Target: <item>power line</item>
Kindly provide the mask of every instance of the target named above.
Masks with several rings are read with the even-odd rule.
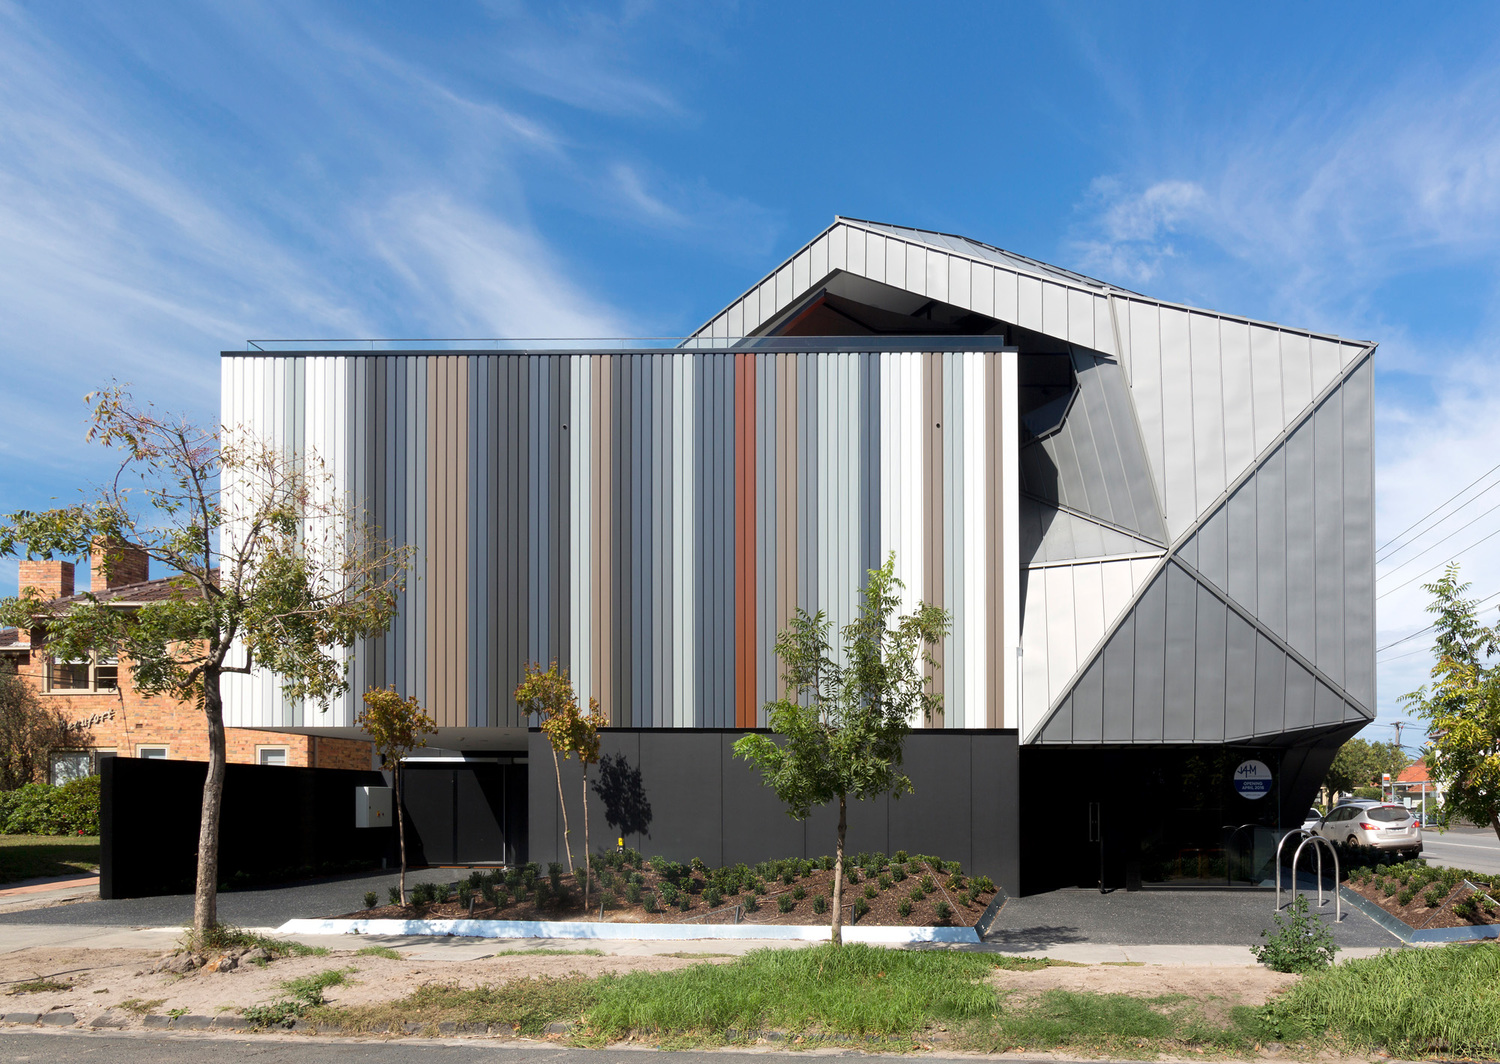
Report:
[[[1500,480],[1497,480],[1472,497],[1459,504],[1447,513],[1437,518],[1418,531],[1409,539],[1397,544],[1394,539],[1385,546],[1376,550],[1377,561],[1382,554],[1387,555],[1398,552],[1404,547],[1412,544],[1423,535],[1435,528],[1464,508],[1500,486]],[[1387,547],[1392,548],[1388,552]]]
[[[1409,565],[1438,547],[1485,516],[1500,508],[1500,502],[1475,517],[1463,525],[1455,529],[1420,552],[1405,561],[1376,580],[1385,579]]]
[[[1383,647],[1377,648],[1376,653],[1380,653],[1434,629],[1437,622],[1433,622],[1425,627],[1395,640]],[[1473,602],[1473,607],[1476,611],[1487,603],[1500,597],[1500,591]]]
[[[1458,497],[1483,480],[1500,469],[1500,464],[1497,464],[1453,495],[1420,517],[1412,524],[1377,548],[1377,555],[1382,552],[1396,540],[1400,538]]]
[[[1449,563],[1454,559],[1487,541],[1500,533],[1499,527],[1474,543],[1452,555],[1447,559],[1434,565],[1399,584],[1376,596],[1377,601],[1389,595]]]

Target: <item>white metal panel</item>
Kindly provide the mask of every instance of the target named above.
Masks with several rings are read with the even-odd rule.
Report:
[[[947,256],[948,270],[948,280],[947,285],[948,301],[955,306],[972,309],[971,281],[973,272],[973,264],[964,258],[953,256]]]
[[[775,312],[778,313],[786,307],[800,292],[794,285],[792,264],[787,264],[778,270],[776,276],[775,303]]]
[[[1280,340],[1276,330],[1252,324],[1248,329],[1253,392],[1255,451],[1258,455],[1269,446],[1285,425],[1281,371]]]
[[[1314,396],[1318,394],[1338,377],[1342,363],[1340,345],[1333,341],[1313,336],[1310,340],[1313,389]]]
[[[1345,343],[1340,345],[1340,355],[1341,365],[1346,367],[1363,354],[1366,349],[1366,345]]]
[[[846,238],[846,258],[845,267],[852,273],[863,276],[867,274],[867,261],[866,257],[867,235],[863,230],[851,227],[844,227]]]
[[[928,291],[927,262],[929,254],[926,248],[919,244],[909,243],[905,245],[905,274],[904,285],[909,291],[925,295]]]
[[[696,512],[696,403],[698,356],[686,354],[680,356],[676,375],[675,416],[678,432],[674,445],[674,460],[677,470],[677,500],[674,535],[676,564],[674,572],[676,646],[684,648],[694,647],[697,638],[696,543],[694,516]],[[688,652],[675,655],[673,723],[677,727],[691,727],[695,722],[697,654]]]
[[[1102,353],[1114,355],[1119,354],[1109,299],[1103,296],[1094,296],[1092,300],[1094,315],[1094,348]],[[1126,374],[1128,379],[1129,373],[1127,365]]]
[[[826,237],[828,250],[827,259],[827,269],[830,271],[846,269],[848,260],[847,255],[850,227],[841,224],[833,227]]]
[[[829,271],[829,237],[825,235],[817,240],[810,249],[809,284],[818,282],[825,278]]]
[[[1042,324],[1040,330],[1048,335],[1062,339],[1068,339],[1068,288],[1050,281],[1043,281],[1042,286]]]
[[[893,352],[879,354],[881,379],[880,400],[882,430],[880,436],[880,560],[894,550],[896,575],[905,585],[899,612],[908,613],[925,595],[923,580],[924,546],[922,412],[923,378],[919,353]]]
[[[1193,395],[1188,317],[1185,312],[1163,307],[1159,309],[1161,350],[1161,416],[1163,431],[1164,482],[1163,501],[1166,510],[1169,537],[1174,539],[1189,528],[1197,514],[1193,420]]]
[[[893,283],[888,281],[886,238],[878,234],[864,233],[865,257],[864,272],[866,276],[873,280],[884,283]]]
[[[1042,283],[1038,278],[1017,274],[1017,317],[1011,320],[1025,328],[1039,332],[1043,332],[1043,306]],[[999,298],[999,289],[997,289],[997,303]]]
[[[1105,567],[1127,565],[1124,561],[1072,566],[1075,605],[1074,616],[1076,645],[1078,649],[1078,666],[1086,665],[1101,642],[1109,619],[1105,614],[1106,600],[1103,580]],[[1066,682],[1071,682],[1071,675]]]
[[[991,455],[987,447],[986,396],[985,379],[989,355],[981,353],[964,354],[963,408],[965,469],[961,496],[965,501],[963,547],[966,600],[966,629],[963,634],[966,662],[964,727],[984,727],[992,694],[988,688],[988,654],[1007,652],[999,633],[990,633],[988,625],[987,595],[990,579],[988,567],[991,531],[987,524],[986,490],[991,474]]]
[[[1022,630],[1022,678],[1020,728],[1023,741],[1044,719],[1050,703],[1049,672],[1049,607],[1045,571],[1034,570],[1028,573]]]
[[[792,263],[792,293],[790,299],[795,300],[808,291],[812,281],[810,273],[811,269],[811,253],[809,249],[804,249],[795,256]]]
[[[1002,321],[1023,325],[1019,316],[1019,307],[1018,274],[1012,271],[997,268],[994,272],[995,282],[994,309],[994,317]],[[1039,305],[1037,311],[1037,319],[1041,318]]]
[[[990,317],[994,317],[995,289],[995,270],[986,264],[974,262],[968,264],[971,272],[969,308],[976,312]],[[955,264],[962,264],[963,260],[956,259]]]
[[[1103,563],[1100,568],[1100,577],[1103,614],[1107,628],[1112,628],[1128,608],[1140,585],[1135,578],[1134,561],[1122,561]]]
[[[886,283],[898,287],[907,287],[907,265],[906,246],[904,242],[893,239],[887,239],[885,243],[885,265]]]
[[[1194,313],[1188,317],[1191,355],[1193,439],[1197,508],[1192,516],[1198,516],[1198,509],[1206,507],[1223,492],[1226,484],[1225,463],[1225,433],[1218,324],[1218,317]]]
[[[950,298],[949,256],[935,251],[927,251],[925,255],[925,294],[930,298],[944,302],[953,302]]]
[[[1073,566],[1058,566],[1032,572],[1033,578],[1040,574],[1047,586],[1047,691],[1046,700],[1048,704],[1059,694],[1078,669],[1077,623],[1076,613],[1078,605],[1075,595]]]
[[[1223,416],[1226,477],[1230,483],[1250,467],[1257,452],[1253,402],[1253,382],[1248,325],[1227,318],[1219,321],[1223,394]]]
[[[1087,293],[1076,289],[1067,289],[1067,330],[1066,337],[1069,341],[1096,350],[1093,306],[1094,298]]]
[[[1309,338],[1305,335],[1283,331],[1280,336],[1283,394],[1283,425],[1291,424],[1299,414],[1309,406],[1313,395],[1311,357]]]
[[[570,569],[572,601],[570,621],[571,669],[576,691],[591,692],[597,689],[593,669],[592,621],[593,561],[592,486],[595,478],[592,463],[592,441],[593,431],[591,358],[568,359],[572,377],[569,422],[571,492]],[[678,423],[675,410],[672,424]]]

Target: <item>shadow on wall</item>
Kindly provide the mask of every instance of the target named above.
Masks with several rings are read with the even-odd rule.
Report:
[[[636,834],[649,839],[652,816],[652,807],[644,787],[641,769],[632,765],[623,753],[604,756],[599,762],[598,775],[593,784],[593,790],[605,807],[607,821],[619,837]]]

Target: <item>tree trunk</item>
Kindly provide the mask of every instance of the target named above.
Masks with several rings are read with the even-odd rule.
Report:
[[[583,901],[585,913],[588,909],[589,897],[589,889],[591,882],[591,856],[587,804],[588,782],[588,767],[587,762],[582,762],[583,776],[583,808],[585,849],[583,862],[584,874]]]
[[[219,670],[215,667],[206,667],[202,677],[205,710],[208,721],[209,757],[202,799],[196,888],[194,907],[194,934],[201,939],[217,924],[217,894],[219,841],[226,759],[226,738],[223,717]]]
[[[399,755],[394,761],[393,770],[394,796],[394,811],[398,824],[399,854],[400,867],[398,883],[400,902],[403,907],[407,904],[407,896],[405,885],[405,878],[407,867],[407,855],[405,843],[404,822],[401,800],[402,765]]]
[[[1496,834],[1497,838],[1500,838],[1500,815],[1497,815],[1492,818],[1491,825]]]
[[[574,864],[571,852],[571,842],[567,815],[560,775],[560,763],[556,747],[553,751],[555,774],[558,790],[560,815],[563,823],[565,850],[569,874],[575,873]]]
[[[839,798],[839,816],[836,853],[834,867],[831,936],[833,946],[842,947],[842,907],[843,885],[843,867],[847,821],[846,816],[846,797],[841,794]]]

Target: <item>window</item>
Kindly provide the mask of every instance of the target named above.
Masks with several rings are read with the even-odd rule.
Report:
[[[256,760],[258,764],[268,766],[286,766],[288,762],[288,748],[284,746],[256,746]]]
[[[51,783],[55,786],[60,786],[71,781],[87,777],[91,774],[92,760],[89,751],[68,751],[51,754]]]
[[[47,691],[58,693],[95,693],[116,691],[118,684],[118,663],[115,657],[96,656],[88,660],[61,662],[49,660],[47,671]]]
[[[169,755],[169,747],[160,745],[138,745],[136,748],[136,758],[153,759],[168,759]]]

